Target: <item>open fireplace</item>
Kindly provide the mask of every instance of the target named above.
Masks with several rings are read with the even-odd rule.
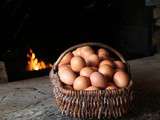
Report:
[[[62,52],[66,49],[71,46],[79,43],[93,41],[98,42],[102,42],[111,46],[120,51],[127,59],[131,59],[141,57],[152,55],[152,28],[152,7],[146,6],[145,1],[133,0],[128,1],[126,0],[119,1],[115,0],[103,0],[105,1],[97,0],[75,1],[67,1],[50,3],[46,2],[23,1],[25,0],[19,1],[12,0],[10,1],[6,1],[2,3],[2,17],[2,27],[3,33],[0,38],[4,41],[3,46],[0,51],[0,59],[5,62],[6,68],[8,75],[9,81],[19,80],[26,78],[39,76],[43,75],[47,75],[50,69],[54,62],[60,54]],[[34,64],[38,64],[42,67],[28,68],[28,63],[31,63],[31,60],[35,62]]]

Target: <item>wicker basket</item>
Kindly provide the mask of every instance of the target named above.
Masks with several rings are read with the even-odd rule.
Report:
[[[66,115],[69,116],[79,118],[87,118],[85,119],[92,118],[98,118],[96,119],[105,118],[115,118],[120,117],[128,112],[131,107],[131,106],[133,99],[132,81],[130,78],[130,82],[129,85],[125,88],[120,89],[116,90],[98,90],[88,91],[82,90],[78,91],[70,90],[65,89],[60,81],[59,77],[57,73],[58,72],[57,68],[60,61],[63,57],[64,55],[73,50],[79,47],[86,46],[86,45],[104,48],[112,52],[117,56],[119,57],[121,61],[127,65],[127,70],[130,76],[129,64],[128,66],[128,64],[120,53],[114,49],[107,45],[100,43],[82,43],[84,44],[79,44],[67,49],[64,53],[63,52],[55,63],[51,71],[50,72],[50,78],[53,84],[54,85],[53,90],[56,100],[57,105],[61,112]]]

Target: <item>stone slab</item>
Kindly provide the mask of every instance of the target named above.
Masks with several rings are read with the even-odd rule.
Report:
[[[14,82],[3,84],[0,85],[0,120],[79,120],[77,119],[71,118],[66,116],[62,116],[60,112],[58,110],[55,103],[53,94],[52,93],[52,86],[47,76],[43,76],[45,77],[36,78]],[[118,119],[119,120],[160,120],[160,64],[160,54],[153,56],[135,60],[129,61],[131,68],[132,78],[134,82],[135,93],[136,97],[134,107],[127,115],[123,117]]]

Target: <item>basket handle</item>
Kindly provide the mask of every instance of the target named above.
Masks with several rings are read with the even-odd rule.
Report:
[[[96,42],[88,42],[86,43],[78,44],[71,47],[64,51],[57,60],[54,64],[53,69],[54,73],[58,71],[57,70],[58,65],[64,56],[69,52],[75,49],[80,47],[87,46],[87,45],[90,46],[97,46],[107,49],[111,51],[118,56],[123,63],[127,64],[126,60],[124,58],[118,51],[111,47],[105,44]]]

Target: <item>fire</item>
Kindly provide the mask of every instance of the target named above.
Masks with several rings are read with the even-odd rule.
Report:
[[[27,69],[28,71],[32,71],[36,70],[36,71],[48,68],[51,68],[52,66],[52,64],[48,63],[50,64],[48,64],[41,60],[38,60],[38,58],[36,58],[36,56],[32,49],[29,49],[29,53],[27,53],[27,59],[28,57],[27,65]]]

